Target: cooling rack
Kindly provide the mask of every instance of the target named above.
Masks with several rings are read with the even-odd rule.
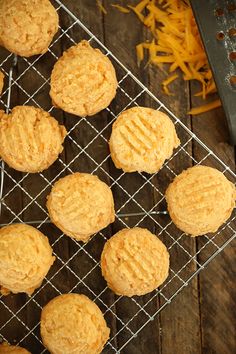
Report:
[[[2,106],[7,112],[17,104],[32,105],[45,109],[67,126],[68,134],[65,143],[65,148],[59,159],[48,170],[38,174],[23,174],[9,168],[1,161],[1,182],[0,186],[1,208],[0,226],[18,222],[25,222],[35,226],[48,236],[56,257],[56,261],[42,285],[31,297],[21,294],[4,297],[0,295],[0,338],[24,346],[36,354],[46,352],[39,333],[39,324],[41,309],[52,298],[60,294],[68,292],[84,293],[97,303],[103,312],[111,332],[110,339],[105,348],[104,353],[123,353],[128,343],[171,302],[178,293],[218,254],[235,238],[235,212],[231,217],[220,229],[217,233],[201,237],[201,241],[196,244],[195,239],[185,235],[173,225],[166,211],[164,195],[166,188],[176,175],[189,166],[200,164],[205,164],[217,168],[225,174],[228,179],[235,183],[235,173],[194,134],[117,59],[61,1],[55,0],[54,4],[61,17],[66,18],[57,35],[46,54],[28,59],[18,58],[1,49],[0,67],[9,83],[0,100]],[[51,69],[62,52],[82,39],[86,39],[110,58],[116,69],[119,85],[116,98],[108,108],[93,118],[79,118],[66,114],[52,106],[48,93]],[[159,235],[168,248],[171,261],[171,267],[168,279],[160,288],[145,296],[129,298],[114,295],[107,287],[101,275],[99,260],[102,249],[107,239],[122,227],[145,226],[151,231]],[[143,173],[125,174],[115,168],[110,157],[107,143],[111,132],[111,127],[118,114],[131,106],[146,105],[167,113],[173,121],[182,144],[157,174],[151,175]],[[96,235],[86,244],[82,244],[63,235],[49,220],[45,205],[46,197],[49,193],[52,185],[57,179],[75,171],[81,171],[96,174],[111,186],[115,198],[116,220],[114,224]],[[198,150],[198,158],[192,156],[193,147]],[[63,48],[59,44],[63,38]]]

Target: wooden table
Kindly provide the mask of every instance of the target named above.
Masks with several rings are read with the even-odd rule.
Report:
[[[171,354],[232,354],[236,352],[235,331],[236,327],[235,306],[235,243],[231,243],[223,252],[210,263],[208,267],[192,280],[190,284],[152,321],[123,349],[122,354]],[[200,100],[194,97],[198,85],[177,80],[173,85],[175,96],[163,96],[160,84],[164,74],[154,66],[137,67],[135,45],[149,37],[148,33],[140,24],[134,14],[124,15],[108,5],[111,1],[103,0],[104,6],[109,10],[106,16],[98,10],[94,0],[64,0],[64,4],[70,8],[99,39],[156,95],[204,142],[234,171],[235,167],[235,150],[228,142],[229,138],[225,117],[221,108],[191,119],[186,113],[191,106],[199,104]],[[0,332],[11,342],[17,342],[32,329],[39,336],[38,322],[42,305],[59,293],[48,283],[32,302],[19,313],[20,320],[13,319],[5,326],[11,315],[5,306],[0,305],[0,326],[4,328]],[[55,277],[53,285],[63,292],[69,291],[76,282],[76,274],[84,275],[93,264],[85,252],[79,252],[79,258],[73,259],[70,263],[75,273],[74,275],[66,268]],[[29,198],[20,188],[16,188],[5,201],[18,215],[29,202]],[[81,246],[64,236],[55,246],[54,250],[65,261]],[[35,175],[22,181],[22,186],[34,196],[46,185],[44,180]],[[89,283],[99,282],[94,287],[94,294],[90,293],[83,283],[74,291],[82,291],[92,298],[103,289],[104,283],[100,279],[99,269],[95,268]],[[26,295],[10,295],[2,301],[15,313],[29,300]],[[122,299],[113,310],[119,318],[126,319],[126,314],[135,310],[136,304]],[[43,211],[33,206],[27,209],[19,216],[25,221],[36,220],[45,217]],[[23,345],[32,350],[32,353],[41,353],[42,347],[33,335],[25,337]],[[93,240],[86,247],[97,261],[105,240]],[[11,106],[27,101],[27,95],[18,87],[14,87],[12,94]],[[50,108],[50,101],[47,95],[50,87],[46,86],[34,98],[46,109]],[[77,147],[70,141],[66,141],[65,151],[62,156],[63,161],[71,160],[77,153]],[[30,92],[35,92],[35,81],[31,79],[32,75],[31,70],[18,81]],[[78,163],[72,166],[73,171],[78,169],[90,172],[94,167],[91,161],[83,160],[83,154]],[[70,129],[74,124],[74,118],[57,110],[54,115]],[[55,235],[61,235],[54,226],[49,224],[41,228],[49,237],[52,244],[55,240]],[[83,129],[78,128],[73,134],[73,138],[79,141],[82,147],[88,137]],[[53,47],[53,52],[60,56],[64,48],[68,47],[65,36]],[[107,318],[114,334],[119,329],[120,323],[108,311]],[[201,239],[192,240],[188,245],[190,253],[195,251],[201,244]],[[60,162],[44,174],[48,180],[53,180]],[[1,223],[8,222],[13,218],[3,205]],[[63,29],[72,23],[62,10],[60,21]],[[109,291],[103,298],[104,303],[112,305],[116,298]],[[95,125],[99,131],[108,118],[105,111]],[[193,144],[189,153],[199,161],[201,151]],[[46,187],[44,194],[38,199],[38,203],[43,206],[50,188]],[[23,60],[18,60],[18,74],[23,72],[26,64]],[[149,313],[154,313],[158,306],[158,299],[150,304]],[[45,62],[39,62],[36,67],[46,76]],[[114,190],[116,201],[120,206],[124,202],[118,191]],[[6,176],[5,184],[6,192],[13,187],[12,181]],[[142,322],[138,316],[131,327],[137,330]],[[101,159],[98,140],[98,151],[90,151],[97,160]],[[18,181],[22,178],[21,174],[11,171],[10,174]],[[46,59],[48,67],[52,66],[53,60],[48,53]],[[117,345],[125,341],[122,334],[115,339]],[[109,160],[107,167],[111,173],[117,173]],[[111,234],[123,225],[117,224],[107,232]],[[70,34],[77,39],[76,29],[72,28]],[[149,203],[149,195],[143,195],[143,202]],[[133,93],[135,89],[131,84],[125,88]],[[58,259],[53,273],[62,265]],[[178,251],[172,261],[178,263]],[[107,311],[102,302],[98,303],[102,310]],[[150,223],[146,225],[155,232],[155,227]],[[107,347],[105,353],[112,353],[111,348]],[[27,324],[28,328],[23,327],[21,321]],[[31,99],[27,104],[35,104]],[[130,5],[137,2],[129,0]],[[6,52],[1,49],[1,56]],[[102,177],[110,183],[109,178]],[[148,99],[143,104],[148,105]]]

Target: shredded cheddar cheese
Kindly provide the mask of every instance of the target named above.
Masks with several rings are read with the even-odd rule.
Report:
[[[174,74],[170,76],[167,79],[162,82],[163,90],[167,95],[172,95],[174,94],[170,92],[168,86],[171,83],[178,78],[178,74]]]
[[[136,47],[136,52],[138,60],[138,64],[139,66],[141,62],[142,62],[144,58],[144,46],[142,44],[138,44]]]
[[[191,109],[188,113],[188,114],[193,115],[197,115],[203,113],[204,113],[213,109],[217,108],[221,106],[221,101],[218,99],[214,101],[204,105],[197,107]]]
[[[106,15],[107,13],[107,11],[103,5],[101,1],[102,0],[96,0],[97,5],[100,11]]]
[[[169,75],[162,83],[163,91],[169,95],[171,94],[168,88],[168,84],[177,79],[178,75],[174,74],[175,70],[179,68],[183,74],[183,79],[188,81],[197,80],[200,84],[202,88],[195,96],[199,96],[205,99],[207,95],[216,92],[216,86],[209,65],[207,58],[193,14],[191,7],[188,0],[142,0],[137,2],[136,6],[127,5],[128,9],[132,10],[138,18],[150,31],[153,37],[152,41],[140,43],[136,46],[136,50],[138,65],[145,59],[145,52],[148,53],[148,64],[152,63],[160,68],[163,65],[168,65]],[[204,105],[195,110],[191,110],[192,114],[202,113],[209,109],[212,109],[219,106],[219,101]]]
[[[124,13],[128,13],[131,11],[129,9],[123,6],[115,4],[111,4],[111,6],[119,10],[120,12]]]

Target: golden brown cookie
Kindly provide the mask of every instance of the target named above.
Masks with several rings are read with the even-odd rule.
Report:
[[[90,236],[104,228],[114,221],[115,217],[113,196],[109,187],[96,176],[84,173],[74,173],[63,178],[56,182],[53,187],[51,192],[48,197],[47,206],[51,220],[55,225],[67,235],[81,241],[86,242]]]
[[[49,0],[0,0],[0,44],[10,51],[18,55],[27,57],[39,54],[42,54],[46,52],[54,36],[58,30],[59,22],[58,14],[52,5]]]
[[[2,343],[4,344],[0,344],[0,354],[31,354],[30,352],[23,348],[18,346],[13,346],[6,344],[8,343]]]
[[[127,296],[142,295],[149,293],[161,285],[167,278],[169,270],[169,254],[166,247],[158,237],[146,229],[137,227],[130,229],[124,229],[118,232],[105,244],[101,258],[101,263],[102,273],[107,283],[109,288],[113,290],[117,295],[123,295]]]
[[[90,116],[95,114],[107,107],[111,102],[115,96],[118,83],[117,82],[115,70],[110,60],[98,49],[92,48],[88,42],[84,40],[77,45],[72,47],[63,53],[63,55],[56,63],[52,72],[51,79],[51,86],[50,95],[54,105],[62,109],[67,112],[80,116]]]
[[[4,84],[4,75],[0,70],[0,97],[1,95],[3,90]]]
[[[57,121],[46,112],[38,108],[27,106],[16,106],[12,111],[9,115],[0,110],[0,156],[9,166],[19,171],[34,173],[42,171],[46,169],[54,163],[63,149],[62,145],[66,134],[66,130],[64,126],[60,126]]]
[[[54,261],[54,257],[52,255],[52,248],[51,248],[47,237],[43,235],[40,231],[33,227],[25,224],[13,224],[0,229],[0,290],[5,295],[10,292],[15,293],[25,292],[30,295],[35,289],[39,287]]]
[[[109,337],[110,330],[107,326],[101,311],[100,310],[97,305],[84,295],[74,294],[65,294],[57,297],[52,300],[43,308],[41,318],[41,334],[44,344],[50,353],[59,354],[97,354],[101,353],[103,348]]]
[[[177,136],[174,125],[167,115],[159,111],[150,108],[140,107],[135,107],[122,112],[113,125],[112,132],[109,144],[112,159],[116,167],[123,169],[124,172],[128,172],[143,171],[149,173],[155,173],[161,168],[165,160],[171,157],[174,149],[179,146],[180,142]]]
[[[235,187],[219,170],[206,166],[194,166],[184,171],[174,179],[174,180],[169,186],[166,192],[166,197],[169,213],[172,220],[179,229],[192,236],[198,236],[217,231],[220,226],[229,218],[235,206],[235,202],[236,194]]]

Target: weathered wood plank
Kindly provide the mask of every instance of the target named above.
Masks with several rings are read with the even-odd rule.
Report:
[[[121,61],[126,63],[127,67],[138,76],[147,86],[150,81],[151,90],[162,100],[164,99],[165,103],[173,109],[176,114],[185,117],[185,122],[187,125],[186,111],[188,107],[188,88],[186,88],[187,92],[183,93],[180,101],[178,96],[175,100],[163,97],[160,85],[162,72],[156,68],[150,68],[150,71],[137,68],[135,52],[135,45],[144,39],[137,35],[137,32],[140,31],[140,23],[136,21],[133,14],[127,15],[118,14],[114,17],[113,11],[109,10],[113,19],[107,26],[107,32],[109,36],[106,41],[110,44],[109,48],[113,47],[113,51]],[[184,301],[186,304],[182,313],[182,321],[175,322],[169,319],[176,314],[180,317],[179,304],[184,299],[180,299],[180,302],[173,304],[168,313],[168,307],[161,315],[161,322],[162,330],[161,339],[162,349],[158,349],[149,339],[149,346],[145,347],[145,350],[161,350],[167,353],[175,346],[176,349],[179,348],[187,353],[190,346],[194,343],[193,348],[195,348],[193,352],[199,353],[200,340],[199,333],[199,328],[197,290],[197,281],[194,282],[185,294]],[[159,336],[159,332],[157,324],[159,321],[158,318],[155,322],[148,326],[145,335],[143,332],[139,334],[140,340],[136,339],[132,344],[133,348],[141,348],[141,344],[146,343],[145,336],[147,332],[152,333],[151,328],[156,330],[155,337]],[[181,171],[183,164],[187,167],[191,165],[190,159],[186,159],[186,155],[174,162],[171,167]],[[167,170],[161,172],[162,178],[159,173],[153,180],[154,184],[162,190],[161,185],[167,177]],[[173,252],[173,258],[180,259],[181,252],[178,249]],[[181,335],[177,335],[176,327],[178,327],[180,322],[182,327]],[[180,81],[174,88],[177,93],[182,89]],[[191,254],[195,249],[195,243],[193,241],[189,250]],[[118,34],[119,41],[114,41],[112,34]],[[191,144],[186,148],[191,155]],[[186,240],[185,247],[189,248],[189,240]],[[145,104],[150,106],[151,102],[147,100]],[[179,267],[183,265],[183,261],[179,261]],[[156,195],[156,201],[161,197]],[[179,132],[181,138],[184,133]],[[175,267],[178,268],[178,262],[176,262]],[[169,174],[169,179],[174,177]],[[172,336],[173,330],[176,336]],[[130,347],[126,347],[128,352]],[[123,29],[126,32],[122,33]],[[109,16],[109,13],[105,19]],[[170,318],[170,312],[172,315]]]
[[[15,185],[15,181],[18,182],[23,178],[23,174],[10,168],[5,164],[4,184],[1,214],[1,223],[6,224],[10,223],[13,221],[20,222],[16,215],[23,209],[23,195],[22,190]],[[12,318],[11,313],[2,304],[1,307],[0,318],[1,334],[12,343],[21,339],[23,336],[27,334],[27,329],[24,328],[18,320]],[[18,311],[26,301],[27,296],[23,294],[16,298],[14,294],[10,294],[1,298],[4,304],[14,312]],[[19,103],[19,91],[16,85],[13,85],[10,103],[10,107],[11,109]],[[13,58],[12,56],[4,65],[4,69],[9,73]],[[6,105],[7,102],[8,90],[2,97]],[[4,92],[8,85],[8,77],[6,74],[5,79]],[[23,321],[27,319],[26,313],[21,313]],[[4,49],[1,49],[1,54],[8,55]],[[13,71],[13,78],[15,79],[17,74]],[[1,107],[5,110],[6,110],[6,107]]]
[[[143,331],[126,346],[122,353],[168,354],[174,350],[177,353],[215,354],[222,353],[230,354],[236,351],[235,335],[236,321],[233,310],[235,298],[234,282],[235,274],[234,247],[229,247],[220,254],[198,278],[194,279],[186,289],[153,321],[145,327]],[[163,73],[155,68],[138,68],[136,64],[135,45],[147,37],[145,32],[133,14],[125,15],[110,7],[110,2],[105,0],[104,5],[109,11],[105,16],[100,12],[94,0],[64,0],[64,4],[70,8],[107,46],[118,58],[148,86],[175,113],[208,145],[234,170],[235,169],[234,150],[227,142],[228,138],[226,125],[222,110],[217,110],[192,119],[192,124],[186,114],[189,103],[188,87],[183,91],[181,82],[177,81],[172,86],[176,97],[167,97],[162,94],[160,84]],[[98,294],[97,303],[104,312],[112,330],[113,337],[122,326],[120,319],[125,323],[139,310],[139,306],[146,304],[151,296],[135,299],[136,303],[129,299],[121,299],[113,306],[114,301],[118,299],[112,292],[107,290],[101,294],[105,284],[102,279],[99,267],[95,267],[89,276],[84,276],[99,260],[101,251],[105,241],[101,235],[96,235],[84,249],[91,254],[93,259],[81,250],[69,264],[75,275],[64,267],[51,283],[63,293],[72,290],[85,293],[92,299]],[[85,120],[63,113],[59,110],[53,110],[52,114],[69,129],[78,121],[78,127],[70,134],[80,145],[76,146],[72,140],[67,139],[65,143],[66,152],[60,158],[68,164],[84,147],[87,154],[83,151],[70,166],[71,171],[94,172],[110,185],[114,182],[109,175],[117,180],[120,174],[109,159],[99,166],[108,152],[107,142],[102,138],[96,138],[97,132],[104,128],[103,136],[108,140],[111,128],[105,128],[112,118],[106,110],[94,118],[88,118],[89,127]],[[186,236],[171,248],[171,266],[174,271],[178,271],[186,260],[204,245],[204,238],[189,240]],[[65,262],[80,249],[81,245],[64,236],[54,247],[55,251]],[[21,339],[28,331],[14,318],[1,332],[11,341]],[[32,329],[39,319],[40,309],[34,301],[28,307],[20,312],[19,317]],[[161,196],[148,185],[135,197],[148,211],[152,205],[153,201],[158,202]],[[18,188],[6,200],[17,213],[30,203],[30,198]],[[32,69],[23,76],[19,82],[31,94],[44,82]],[[22,184],[23,188],[35,197],[46,184],[42,177],[37,175],[27,178]],[[123,187],[127,189],[131,195],[140,187],[142,176],[124,175],[119,181]],[[44,282],[42,290],[34,298],[41,307],[51,298],[58,294],[50,284]],[[45,77],[49,77],[51,68],[56,59],[48,52],[35,66]],[[46,217],[37,203],[33,202],[21,215],[24,221]],[[165,169],[150,181],[163,192],[173,176],[169,170]],[[191,159],[180,153],[178,157],[167,165],[177,173],[192,164]],[[34,98],[43,108],[49,109],[52,104],[48,96],[49,86],[47,83]],[[27,297],[23,295],[16,296],[12,295],[5,299],[10,308],[16,311],[25,303]],[[117,115],[129,101],[119,90],[116,100],[111,105],[112,111]],[[41,346],[31,333],[22,343],[34,353],[41,352]],[[112,189],[116,200],[116,208],[118,211],[128,197],[114,184]],[[42,175],[49,180],[53,180],[64,166],[58,161]],[[73,43],[65,36],[51,50],[58,56]],[[199,161],[205,156],[197,145],[190,142],[186,147],[187,152]],[[24,103],[29,97],[16,87],[13,92],[12,106]],[[54,242],[60,233],[53,225],[42,226],[42,231],[50,237],[50,243]],[[149,317],[143,313],[133,320],[128,326],[134,333]],[[139,92],[131,80],[125,80],[121,85],[133,99]],[[123,331],[112,342],[115,348],[125,343],[131,336],[130,331]],[[74,40],[89,39],[76,24],[68,33]],[[150,316],[164,303],[162,297],[145,308]],[[150,218],[145,218],[141,225],[158,234],[159,228]],[[170,297],[181,281],[174,281],[162,291],[165,296]],[[118,221],[104,232],[108,237],[125,225]],[[129,202],[119,213],[139,211],[136,202]],[[66,29],[72,22],[61,9],[60,20],[62,28]],[[36,199],[39,205],[45,206],[46,195],[50,192],[50,186]],[[185,280],[188,275],[197,268],[192,262],[180,275]],[[154,103],[144,94],[138,99],[138,103],[147,106]],[[28,64],[20,58],[16,74],[22,73]],[[162,239],[169,247],[174,243],[166,232],[162,234]],[[9,317],[9,313],[4,309],[0,316],[0,327]],[[10,221],[10,213],[4,207],[1,222]],[[62,265],[58,259],[48,277],[52,277]],[[137,222],[138,218],[124,218],[123,221],[130,227]],[[185,133],[177,127],[182,142],[188,141]],[[12,182],[6,177],[5,191],[12,189]],[[193,97],[194,85],[191,85],[191,101],[196,105],[197,99]],[[167,217],[157,217],[158,222],[167,224]],[[11,171],[11,175],[19,181],[22,175]],[[206,255],[201,252],[197,260],[201,263]],[[83,280],[76,288],[76,274]],[[94,139],[93,147],[87,147],[88,142]],[[61,176],[70,173],[70,169],[65,169]],[[218,238],[218,242],[223,242],[224,233]],[[178,237],[178,230],[172,228],[172,232]],[[122,70],[118,70],[118,78],[122,78]],[[105,305],[111,306],[114,316]],[[161,203],[159,208],[165,208],[165,204]],[[36,104],[31,99],[27,104]],[[95,162],[89,158],[88,154],[92,155]],[[111,352],[109,346],[104,352]],[[185,253],[181,247],[185,248],[189,254]],[[39,336],[39,327],[35,331]],[[126,4],[126,0],[118,3]],[[95,46],[94,40],[91,44]]]
[[[17,74],[20,78],[18,81],[19,85],[18,104],[31,105],[36,107],[40,107],[45,110],[49,110],[52,106],[49,94],[49,80],[52,69],[56,59],[53,55],[60,56],[62,51],[62,44],[59,39],[51,50],[54,54],[48,52],[41,57],[34,57],[26,59],[18,57],[17,70]],[[61,168],[61,163],[58,159],[51,167],[40,174],[30,174],[20,183],[23,189],[22,196],[23,203],[22,208],[23,212],[19,215],[24,222],[38,221],[38,224],[32,224],[37,228],[47,218],[46,203],[46,197],[50,192],[51,186]],[[33,300],[29,301],[26,307],[24,304],[29,300],[29,297],[22,295],[15,295],[15,301],[22,297],[23,309],[19,312],[18,316],[22,316],[22,320],[26,325],[30,331],[36,326],[34,333],[40,338],[39,326],[37,325],[40,320],[41,308],[51,299],[69,288],[70,281],[64,281],[61,287],[62,280],[56,277],[51,280],[53,287],[45,280],[40,288],[35,291],[33,295]],[[44,347],[32,334],[28,334],[20,345],[30,349],[34,353],[40,353]],[[53,225],[46,223],[41,226],[40,230],[48,237],[51,244],[55,242],[60,233]],[[64,259],[68,256],[69,248],[67,237],[66,239],[56,243],[52,249]],[[52,110],[51,115],[57,119],[60,124],[64,124],[63,113],[58,110]],[[57,259],[46,278],[50,280],[53,275],[62,264]],[[65,151],[59,156],[62,161],[65,159]],[[23,339],[22,332],[22,328],[18,332]],[[29,66],[34,62],[35,69]],[[67,272],[68,280],[70,274]],[[55,291],[56,287],[60,291]]]
[[[200,329],[198,294],[198,286],[197,279],[194,279],[184,291],[168,306],[160,313],[162,353],[167,354],[174,350],[178,353],[194,353],[198,354],[201,352]],[[162,71],[158,70],[154,65],[149,68],[150,86],[151,90],[178,117],[191,129],[191,123],[186,113],[189,107],[189,88],[187,82],[184,86],[181,79],[176,80],[172,85],[172,91],[176,94],[173,96],[165,96],[162,91],[161,82],[166,76]],[[176,228],[171,225],[162,235],[163,241],[170,247],[171,265],[172,270],[177,273],[196,251],[196,245],[195,240],[184,236],[175,245],[173,240],[178,238],[181,233]],[[168,163],[168,167],[172,169],[177,174],[191,166],[193,162],[189,156],[184,152],[180,152],[173,160]],[[164,192],[169,183],[173,180],[174,176],[167,168],[159,172],[155,179],[155,184]],[[171,297],[178,287],[182,285],[178,279],[173,278],[169,286],[164,291],[165,296]],[[196,265],[193,260],[184,270],[178,274],[185,281],[196,269]],[[176,125],[177,132],[180,140],[183,146],[189,139],[189,135],[178,125]],[[192,151],[192,142],[191,141],[184,147],[191,157]],[[169,218],[165,216],[162,220],[165,224],[169,222]],[[174,239],[170,237],[169,233],[173,234]],[[170,277],[174,276],[174,273],[170,273]],[[187,250],[188,254],[183,250]],[[161,299],[162,304],[164,299]]]
[[[145,76],[145,70],[137,67],[136,53],[135,48],[136,44],[145,39],[145,32],[139,24],[135,14],[125,15],[110,6],[110,1],[103,1],[108,13],[104,16],[105,40],[105,44],[118,58],[122,62],[133,72],[143,79],[144,84],[148,86],[148,75]],[[124,349],[124,353],[136,354],[141,353],[149,354],[160,351],[159,326],[159,320],[157,317],[150,326],[144,328],[141,335],[139,334],[134,343],[133,339]],[[124,298],[117,305],[117,313],[121,315],[125,323],[131,317],[135,315],[139,309],[136,303]],[[148,184],[134,197],[145,210],[149,211],[153,205],[154,193],[152,186]],[[133,174],[126,174],[122,179],[122,185],[131,193],[138,189],[145,180],[140,175],[132,173]],[[121,87],[127,91],[132,98],[139,94],[140,89],[132,79],[128,79],[121,83]],[[135,332],[139,329],[142,324],[148,320],[147,314],[142,312],[130,323],[129,327]],[[146,227],[151,231],[155,233],[155,223],[147,216],[139,226]],[[118,338],[119,346],[123,345],[130,338],[130,334],[123,330]],[[151,302],[146,309],[148,314],[151,315],[158,309],[158,299]],[[150,102],[148,95],[144,94],[137,99],[138,105],[149,106]],[[145,305],[153,294],[136,299],[140,307]],[[140,212],[133,202],[128,208],[124,208],[126,212]],[[138,217],[126,220],[128,226],[132,226],[139,221]],[[116,200],[123,197],[118,188],[115,195]],[[131,5],[136,3],[136,1],[130,1]],[[132,103],[129,107],[133,107],[136,103]],[[124,196],[121,202],[125,202]],[[131,191],[131,184],[134,190]],[[113,174],[115,172],[113,167]]]
[[[109,139],[109,129],[106,129],[109,119],[109,115],[106,110],[92,117],[81,119],[71,115],[65,114],[65,121],[69,131],[76,122],[80,120],[77,128],[71,132],[71,136],[85,151],[80,150],[69,138],[66,144],[66,163],[70,163],[73,158],[76,158],[74,163],[69,166],[73,172],[79,171],[80,172],[94,173],[110,186],[112,182],[109,177],[109,160],[104,161],[108,153],[108,147],[106,141],[97,134],[103,130],[103,138]],[[79,276],[84,277],[84,284],[80,284],[74,291],[84,293],[92,299],[98,296],[96,303],[106,314],[106,319],[111,330],[111,337],[115,336],[117,324],[115,316],[107,308],[112,308],[111,310],[116,314],[116,308],[112,306],[115,300],[114,294],[110,291],[102,292],[106,284],[102,277],[100,268],[98,267],[90,274],[90,271],[95,265],[95,261],[100,262],[100,255],[105,241],[102,236],[98,234],[90,241],[86,247],[86,251],[90,253],[94,259],[93,261],[87,254],[82,252],[70,262],[70,266]],[[83,0],[76,2],[67,0],[65,3],[81,21],[87,25],[91,31],[95,33],[100,40],[104,41],[103,16],[93,1],[84,2]],[[76,24],[68,33],[76,43],[83,39],[90,39],[84,31]],[[62,22],[65,29],[72,23],[68,21],[68,16],[64,16]],[[70,241],[70,255],[77,250],[78,246]],[[73,44],[64,37],[63,40],[64,49]],[[113,228],[109,227],[105,232],[106,237],[110,237]],[[96,42],[91,40],[91,46],[97,47]],[[111,344],[116,348],[116,340]],[[109,352],[110,348],[106,347],[105,352]],[[87,272],[91,275],[86,276]],[[91,140],[94,143],[90,144]],[[76,159],[77,153],[79,155]]]
[[[235,352],[236,348],[235,334],[236,320],[234,310],[236,294],[235,291],[235,256],[235,241],[210,263],[207,269],[200,273],[199,277],[200,295],[201,328],[202,346],[202,353],[206,354],[211,353],[224,353],[229,354]],[[235,159],[234,148],[229,145],[229,138],[225,115],[221,108],[193,118],[192,121],[193,131],[235,172]],[[213,241],[219,246],[228,239],[233,230],[225,229]],[[193,150],[194,155],[198,160],[203,157],[201,149],[196,145]],[[198,249],[204,246],[204,238],[198,238]],[[199,100],[192,96],[192,104],[195,105],[199,104]],[[199,253],[199,262],[205,260],[205,254]],[[196,85],[192,84],[192,93],[196,92]],[[212,164],[211,159],[207,159],[205,164]],[[209,250],[209,254],[215,249],[213,245]],[[215,166],[220,168],[220,165]],[[235,224],[231,226],[235,227]]]

